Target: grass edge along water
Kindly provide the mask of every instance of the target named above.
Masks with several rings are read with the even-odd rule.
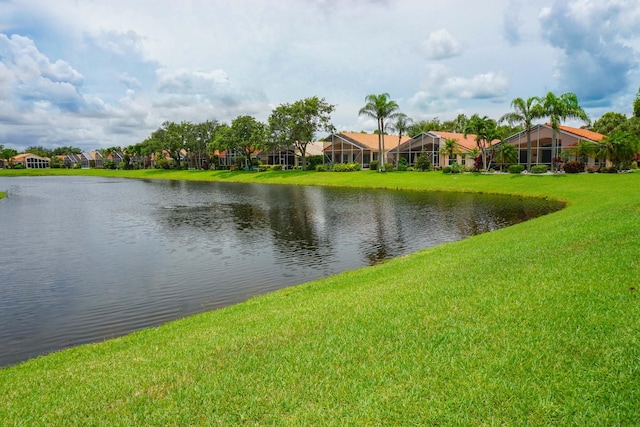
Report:
[[[637,403],[640,399],[640,299],[638,294],[640,227],[640,174],[529,176],[398,172],[383,174],[365,171],[345,174],[289,171],[257,173],[196,172],[132,173],[111,174],[120,177],[211,180],[501,193],[550,198],[567,202],[564,210],[501,230],[425,250],[377,265],[271,293],[234,306],[190,317],[109,341],[69,349],[0,370],[0,422],[5,425],[83,425],[314,424],[400,425],[411,424],[552,424],[637,425],[640,421]]]

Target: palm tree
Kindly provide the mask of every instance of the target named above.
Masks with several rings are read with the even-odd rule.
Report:
[[[553,131],[552,141],[552,173],[555,168],[553,163],[553,159],[558,157],[557,148],[557,137],[561,122],[569,118],[580,119],[589,124],[589,117],[579,104],[577,96],[570,92],[557,96],[552,92],[548,92],[546,96],[541,100],[543,115],[549,117]]]
[[[518,162],[518,152],[515,146],[507,143],[503,143],[498,147],[496,151],[495,160],[500,166],[501,172],[505,165],[509,164],[514,164]]]
[[[389,128],[397,132],[398,132],[398,142],[396,152],[396,168],[398,167],[400,158],[400,154],[399,150],[402,138],[402,136],[406,134],[409,128],[412,124],[413,120],[403,113],[398,113],[395,118],[395,121],[389,125]]]
[[[444,140],[444,145],[440,146],[439,152],[445,156],[450,159],[450,158],[455,156],[461,152],[460,146],[456,139],[450,138]]]
[[[378,95],[372,94],[366,96],[365,99],[366,105],[359,111],[359,115],[364,115],[376,119],[377,123],[378,139],[378,145],[380,166],[378,169],[379,172],[385,172],[384,163],[384,142],[385,120],[397,117],[400,113],[396,110],[400,109],[398,105],[395,101],[389,99],[390,95],[387,93],[383,93]]]
[[[575,161],[580,161],[586,157],[595,156],[598,150],[598,145],[590,141],[580,140],[577,144],[569,148],[567,151],[575,155]]]
[[[465,138],[469,134],[475,134],[476,136],[475,140],[478,148],[481,152],[483,165],[483,170],[487,172],[490,165],[490,159],[488,159],[492,148],[492,141],[500,138],[497,128],[496,122],[486,116],[482,117],[475,113],[469,120],[464,130],[464,134]]]
[[[533,120],[544,116],[544,111],[541,104],[541,98],[534,96],[528,98],[526,101],[521,98],[517,98],[512,101],[511,106],[515,111],[506,114],[501,117],[499,122],[506,122],[512,126],[518,124],[522,125],[527,136],[527,162],[526,167],[528,172],[531,167],[531,130]]]

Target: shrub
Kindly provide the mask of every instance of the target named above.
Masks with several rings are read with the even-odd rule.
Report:
[[[461,165],[456,162],[454,162],[451,166],[451,173],[457,174],[458,173],[462,173],[463,171],[463,169]]]
[[[548,166],[546,165],[534,165],[536,166],[532,166],[530,172],[533,174],[543,174],[548,172]]]
[[[637,170],[638,168],[638,163],[637,161],[633,161],[632,163],[631,161],[630,168],[632,170]]]
[[[519,174],[523,172],[525,168],[525,166],[523,165],[515,164],[509,166],[509,173],[514,174]]]
[[[570,162],[566,162],[563,166],[563,170],[567,173],[577,173],[584,172],[585,170],[585,165],[583,162],[575,161],[568,161]]]
[[[319,164],[315,166],[315,170],[318,172],[326,172],[328,170],[325,164]]]
[[[273,171],[279,171],[283,170],[283,166],[280,164],[275,164],[277,165],[272,165],[270,169]]]
[[[358,163],[336,163],[338,164],[334,164],[331,170],[335,172],[352,172],[361,170],[361,165]]]
[[[452,172],[452,167],[450,166],[446,166],[442,168],[442,172],[446,174],[451,174]]]
[[[397,170],[400,171],[406,171],[408,167],[408,163],[407,159],[403,158],[400,158],[398,162],[398,165]]]
[[[82,164],[80,162],[76,162],[74,165],[74,169],[80,169],[82,168]]]
[[[312,156],[308,156],[306,160],[307,164],[307,166],[306,164],[308,170],[316,170],[317,165],[323,164],[323,160],[324,160],[322,155],[314,155]]]
[[[601,167],[599,171],[601,173],[616,173],[618,172],[616,168],[614,167]]]
[[[370,162],[370,170],[375,171],[377,171],[380,163],[376,160],[374,160]]]
[[[390,172],[395,171],[395,167],[393,163],[385,163],[385,171]]]
[[[427,153],[423,151],[417,158],[416,161],[415,168],[421,171],[430,171],[431,169],[431,162],[429,157]]]
[[[170,167],[169,161],[165,158],[160,158],[156,160],[155,164],[155,168],[158,169],[169,169]],[[105,169],[107,166],[105,161],[105,163]]]
[[[415,169],[414,167],[407,167],[406,171],[412,172],[416,170]]]
[[[16,163],[18,164],[13,165],[12,169],[25,169],[25,166],[21,163]]]

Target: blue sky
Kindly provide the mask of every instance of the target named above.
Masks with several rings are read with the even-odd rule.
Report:
[[[239,115],[248,114],[265,121],[276,105],[316,95],[337,106],[332,121],[339,131],[373,131],[375,122],[357,115],[367,94],[387,92],[412,119],[453,119],[458,113],[486,115],[496,119],[509,110],[512,98],[574,91],[593,120],[609,110],[629,114],[640,81],[640,3],[635,0],[498,0],[486,1],[450,0],[446,2],[407,0],[185,0],[181,2],[160,0],[0,0],[0,144],[20,150],[30,145],[56,146],[71,145],[87,150],[112,146],[127,146],[141,141],[166,120],[197,122],[212,119],[229,122]]]

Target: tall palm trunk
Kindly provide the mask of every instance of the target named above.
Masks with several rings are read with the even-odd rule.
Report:
[[[530,171],[531,167],[531,156],[532,152],[531,141],[531,129],[528,129],[527,132],[527,171]]]

